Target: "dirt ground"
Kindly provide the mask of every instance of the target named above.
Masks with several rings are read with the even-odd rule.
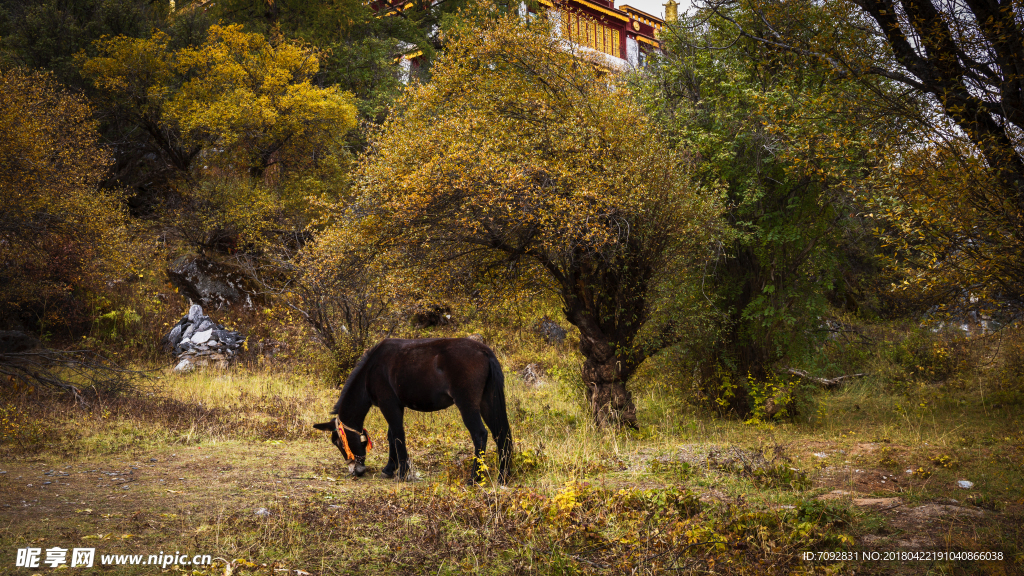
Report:
[[[365,491],[396,488],[394,481],[371,478],[353,479],[346,475],[342,460],[323,441],[265,442],[224,441],[201,445],[164,448],[128,457],[83,457],[65,461],[49,456],[0,464],[0,537],[10,544],[0,554],[0,573],[30,573],[23,569],[13,570],[17,547],[95,546],[98,554],[152,554],[170,552],[217,554],[217,550],[196,549],[197,542],[210,543],[209,532],[219,530],[222,518],[265,515],[279,503],[313,497],[335,497],[339,503],[356,499]],[[910,481],[891,472],[839,462],[822,467],[813,480],[822,500],[849,500],[859,509],[876,518],[877,530],[859,536],[855,549],[938,551],[983,529],[997,530],[1012,517],[1020,517],[1020,510],[996,512],[951,499],[933,502],[914,501],[904,493]],[[278,573],[290,571],[317,573],[315,567],[283,567]],[[827,447],[809,446],[810,455],[827,453]],[[885,573],[884,566],[876,566],[867,573]],[[690,448],[680,454],[698,454],[700,449]],[[404,484],[425,486],[430,484],[428,480]],[[376,453],[370,464],[383,458]]]
[[[338,478],[329,476],[327,467],[339,463],[325,447],[306,442],[271,444],[224,442],[206,445],[171,448],[128,458],[106,457],[82,458],[66,461],[50,458],[37,458],[0,464],[0,533],[18,546],[95,546],[98,554],[151,554],[173,550],[215,554],[214,550],[193,550],[196,533],[216,529],[217,519],[240,514],[256,514],[278,502],[328,490],[340,494],[380,480],[353,480],[339,474]],[[15,566],[15,548],[0,551],[0,573],[5,574]]]

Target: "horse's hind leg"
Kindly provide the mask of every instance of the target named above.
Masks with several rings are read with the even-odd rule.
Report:
[[[469,483],[472,484],[480,483],[484,480],[480,473],[480,465],[482,464],[486,448],[487,436],[487,430],[484,426],[479,409],[473,408],[465,408],[459,407],[464,423],[469,431],[474,445],[474,456]]]
[[[499,406],[491,406],[485,402],[481,407],[481,414],[495,440],[497,446],[499,461],[499,482],[503,485],[507,483],[508,470],[512,455],[513,443],[504,403]]]

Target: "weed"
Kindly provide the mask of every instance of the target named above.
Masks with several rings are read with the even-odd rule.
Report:
[[[798,518],[802,521],[835,526],[844,526],[850,523],[853,515],[849,505],[835,500],[812,500],[802,500],[796,508]]]
[[[954,469],[958,467],[960,463],[957,459],[947,455],[939,455],[941,456],[932,457],[931,462],[936,466],[948,469]]]
[[[681,482],[691,477],[694,472],[693,467],[689,462],[676,460],[669,460],[653,459],[649,464],[649,471],[652,475],[656,475],[672,482]]]
[[[919,467],[911,472],[913,477],[921,480],[925,480],[932,476],[932,472],[927,470],[926,471],[923,467]]]
[[[900,462],[896,458],[896,453],[894,449],[888,446],[885,446],[879,450],[879,458],[878,462],[880,466],[892,470],[898,469],[900,466]]]
[[[750,420],[754,422],[780,421],[792,419],[799,415],[813,414],[816,410],[812,397],[813,387],[802,382],[799,378],[794,380],[783,377],[777,374],[770,374],[764,381],[759,381],[748,374],[746,391],[750,398],[751,410]]]

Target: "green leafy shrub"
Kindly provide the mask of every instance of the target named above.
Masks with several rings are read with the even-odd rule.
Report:
[[[786,488],[794,490],[803,490],[811,487],[811,482],[806,473],[798,469],[782,464],[777,464],[758,469],[751,474],[751,478],[756,485],[762,488]]]
[[[849,524],[852,518],[852,514],[849,506],[838,501],[834,500],[812,500],[802,501],[797,507],[797,515],[800,520],[820,524],[826,524],[834,526],[843,526]]]

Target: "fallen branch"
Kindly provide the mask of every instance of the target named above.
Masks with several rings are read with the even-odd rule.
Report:
[[[83,393],[83,388],[114,394],[125,392],[134,388],[133,380],[143,373],[139,371],[122,368],[112,364],[98,353],[88,350],[60,350],[38,347],[38,342],[30,337],[20,333],[4,332],[0,349],[0,375],[7,376],[9,381],[19,381],[27,385],[54,389],[70,394],[79,404],[88,405]]]
[[[869,375],[866,373],[859,373],[834,377],[835,378],[823,378],[810,376],[806,371],[792,368],[786,368],[785,371],[791,374],[810,381],[820,384],[826,389],[835,389],[846,380],[850,379],[863,377]]]

